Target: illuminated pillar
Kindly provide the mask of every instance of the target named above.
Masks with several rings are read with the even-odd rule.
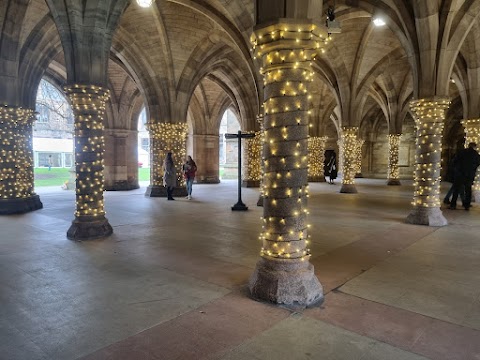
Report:
[[[342,157],[341,163],[342,169],[342,185],[340,193],[358,193],[355,184],[355,178],[358,168],[358,140],[357,135],[358,131],[358,127],[343,127],[342,130],[341,140],[338,144],[342,147],[340,153]]]
[[[442,138],[446,109],[447,110],[450,103],[449,99],[437,98],[431,99],[423,99],[411,101],[410,106],[412,114],[414,115],[416,128],[416,147],[414,181],[415,189],[413,203],[413,209],[406,219],[407,223],[431,226],[443,226],[448,224],[440,209],[440,181]]]
[[[34,194],[34,188],[32,130],[32,126],[34,118],[34,111],[30,109],[26,109],[15,107],[10,107],[5,105],[0,107],[0,215],[23,213],[43,208],[43,206],[38,195]]]
[[[480,145],[480,119],[470,119],[468,120],[463,120],[462,124],[464,127],[466,137],[465,142],[465,147],[468,147],[468,144],[472,142],[476,143],[478,145],[477,150]],[[472,189],[472,198],[476,203],[480,203],[480,166],[477,171],[474,183]]]
[[[361,139],[357,139],[356,147],[355,151],[356,157],[356,164],[355,177],[357,178],[361,178],[363,177],[362,172],[362,154],[363,146],[365,142],[365,140]]]
[[[111,235],[113,230],[105,215],[103,191],[104,193],[104,151],[105,147],[104,128],[105,104],[109,97],[109,91],[101,87],[90,85],[74,85],[65,88],[66,94],[69,96],[75,118],[75,157],[76,179],[76,207],[75,218],[66,236],[72,240],[86,240],[104,237]]]
[[[309,137],[308,142],[308,152],[309,156],[308,161],[308,178],[309,182],[325,182],[324,170],[325,152],[325,148],[327,137]]]
[[[264,154],[264,208],[261,257],[249,282],[249,287],[253,297],[280,304],[295,304],[308,305],[321,301],[323,297],[322,287],[315,275],[313,267],[309,262],[310,255],[307,219],[308,173],[308,128],[309,109],[308,90],[313,77],[311,61],[321,44],[312,39],[315,35],[311,24],[294,24],[286,22],[274,24],[256,31],[254,42],[257,56],[262,59],[263,67],[261,71],[264,77],[264,129],[265,133]]]
[[[401,138],[401,134],[389,134],[388,137],[389,151],[388,174],[387,185],[401,185],[399,178],[399,147]]]
[[[263,132],[259,131],[255,132],[246,132],[249,133],[254,133],[256,137],[252,138],[246,138],[245,141],[243,160],[242,175],[242,186],[247,187],[259,187],[262,174],[262,158]]]
[[[167,197],[166,189],[163,184],[163,163],[167,153],[171,151],[177,172],[177,185],[174,191],[174,196],[187,196],[185,185],[185,181],[182,172],[182,166],[185,161],[186,155],[186,141],[188,133],[188,125],[185,123],[148,123],[147,125],[150,135],[150,164],[151,168],[150,179],[150,184],[146,191],[145,196],[154,197]]]

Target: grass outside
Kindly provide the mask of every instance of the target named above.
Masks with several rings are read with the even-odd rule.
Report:
[[[43,167],[39,168],[34,168],[34,181],[35,187],[50,186],[62,186],[66,181],[70,179],[70,173],[68,168],[53,168],[49,171],[47,167]],[[150,168],[139,168],[139,181],[149,181],[150,177]]]
[[[34,181],[35,187],[48,186],[62,186],[70,177],[70,173],[68,168],[53,168],[49,171],[47,167],[40,168],[34,168]]]

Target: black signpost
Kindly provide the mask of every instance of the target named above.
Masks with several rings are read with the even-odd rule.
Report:
[[[249,133],[244,134],[239,130],[237,134],[225,134],[226,139],[238,138],[238,200],[236,204],[231,207],[232,211],[245,211],[249,208],[242,202],[241,193],[241,181],[242,183],[241,174],[241,153],[242,155],[241,146],[241,138],[251,138],[255,137],[255,134]]]

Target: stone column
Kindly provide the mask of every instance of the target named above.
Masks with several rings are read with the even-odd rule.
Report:
[[[363,178],[362,169],[362,155],[363,145],[366,141],[362,139],[357,139],[356,150],[355,148],[356,159],[356,163],[355,178]]]
[[[34,192],[33,154],[32,135],[32,127],[34,116],[34,111],[30,109],[26,109],[4,105],[0,107],[0,215],[23,213],[43,208],[43,206],[38,195]]]
[[[105,215],[103,191],[104,193],[104,151],[105,147],[104,130],[105,104],[109,97],[109,91],[101,87],[90,85],[73,85],[65,89],[67,95],[69,96],[75,118],[75,140],[76,192],[76,207],[75,218],[67,234],[67,238],[73,240],[86,240],[104,237],[112,234],[113,230]]]
[[[135,189],[139,189],[138,176],[138,154],[137,150],[138,144],[138,131],[119,129],[107,129],[105,156],[105,190],[110,191],[122,191]]]
[[[325,152],[325,145],[328,137],[309,137],[308,142],[308,151],[309,157],[308,164],[308,182],[325,182],[324,170]]]
[[[174,162],[177,172],[177,186],[174,191],[174,196],[187,196],[185,185],[185,181],[182,172],[182,166],[185,161],[186,155],[186,141],[188,133],[188,125],[185,123],[148,123],[147,127],[150,133],[150,162],[151,166],[150,183],[146,191],[145,196],[154,197],[167,197],[166,189],[163,184],[163,164],[165,157],[168,152],[172,152]]]
[[[399,178],[399,147],[401,138],[401,134],[389,134],[388,136],[389,152],[389,156],[387,185],[401,185]]]
[[[197,171],[195,179],[195,183],[213,184],[217,184],[220,182],[219,175],[219,135],[193,135],[193,159],[196,163],[197,167]]]
[[[468,120],[463,120],[462,124],[464,127],[466,137],[465,142],[465,147],[468,147],[468,144],[472,142],[476,143],[478,145],[477,150],[480,145],[480,119],[470,119]],[[480,203],[480,166],[477,171],[474,183],[472,189],[472,198],[476,203]]]
[[[283,21],[256,30],[254,44],[257,56],[262,59],[263,66],[261,71],[264,77],[264,121],[265,141],[264,154],[265,158],[264,191],[264,209],[261,257],[249,282],[249,287],[253,297],[280,304],[292,304],[309,305],[323,300],[323,290],[309,262],[310,255],[307,219],[308,215],[307,201],[308,191],[308,90],[313,77],[311,61],[321,44],[312,39],[315,35],[311,24]]]
[[[242,187],[259,187],[262,174],[262,155],[263,133],[259,131],[246,132],[249,133],[254,133],[256,137],[252,138],[245,138],[245,145],[243,148],[243,161],[244,159],[242,170]]]
[[[343,127],[342,130],[341,139],[339,145],[341,149],[340,154],[342,158],[341,162],[342,170],[342,185],[340,193],[358,193],[355,184],[355,177],[358,167],[358,140],[357,136],[358,132],[358,127]]]
[[[430,99],[421,99],[411,101],[410,105],[411,111],[414,116],[416,128],[416,147],[414,181],[415,189],[413,203],[413,209],[406,219],[406,223],[431,226],[443,226],[448,224],[440,209],[440,179],[442,139],[444,125],[445,115],[450,103],[449,99],[439,98],[432,98]]]

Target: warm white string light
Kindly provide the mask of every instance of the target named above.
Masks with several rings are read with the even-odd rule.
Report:
[[[309,181],[324,181],[324,172],[325,150],[326,142],[328,138],[326,137],[309,137],[308,142],[308,155],[309,153],[308,162],[308,171]]]
[[[263,131],[248,131],[244,133],[256,134],[254,138],[245,138],[245,152],[246,156],[244,169],[242,169],[243,173],[242,179],[245,181],[260,182],[262,177],[262,159],[263,135]]]
[[[468,144],[473,142],[477,144],[477,151],[480,146],[480,119],[468,119],[461,122],[464,127],[465,135],[465,147],[468,147]],[[480,168],[478,168],[477,171],[472,189],[472,194],[477,202],[480,197]]]
[[[388,185],[401,185],[399,180],[400,176],[399,171],[399,150],[401,139],[401,134],[389,134],[388,137],[389,150],[388,169]]]
[[[357,136],[358,132],[358,127],[342,127],[341,139],[339,143],[341,150],[340,154],[342,159],[341,161],[342,181],[342,188],[341,192],[345,191],[344,189],[348,188],[348,192],[353,192],[355,184],[355,176],[358,170],[359,148],[359,144]],[[360,151],[360,159],[361,157],[361,149]]]

